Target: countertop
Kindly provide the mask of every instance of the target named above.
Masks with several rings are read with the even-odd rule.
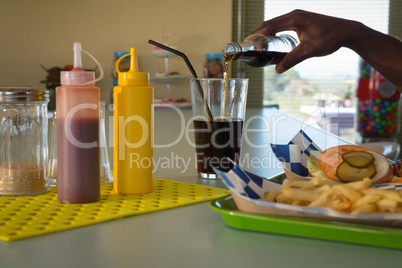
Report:
[[[46,235],[10,242],[0,241],[0,267],[42,267],[197,267],[375,267],[400,267],[402,252],[398,250],[265,233],[235,229],[225,225],[220,215],[209,208],[209,202],[196,204],[153,213],[135,216]],[[345,142],[333,135],[314,128],[288,116],[275,109],[248,109],[242,153],[243,168],[267,177],[283,172],[280,165],[267,145],[275,139],[278,143],[287,143],[301,128],[319,140],[318,146],[329,147]],[[195,160],[195,152],[191,144],[192,134],[181,136],[181,126],[186,125],[191,117],[191,110],[157,109],[155,113],[155,145],[154,156],[155,160],[168,158]],[[178,164],[170,167],[157,167],[154,173],[155,177],[214,186],[224,188],[220,180],[204,180],[197,177],[194,161],[186,168]],[[257,159],[265,159],[257,165]]]

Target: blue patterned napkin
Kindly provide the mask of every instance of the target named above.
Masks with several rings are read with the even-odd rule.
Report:
[[[222,179],[229,190],[238,194],[244,196],[248,197],[252,199],[258,199],[262,197],[266,191],[266,189],[273,189],[278,191],[282,191],[282,185],[276,182],[271,181],[265,178],[244,170],[239,166],[235,165],[230,171],[226,173],[222,171],[215,169],[214,170],[217,175],[222,178]]]
[[[309,175],[307,167],[307,160],[310,155],[310,151],[322,151],[303,130],[300,130],[289,143],[285,145],[277,144],[271,144],[271,148],[275,155],[282,164],[284,168],[285,167],[292,172],[301,176],[307,176]]]

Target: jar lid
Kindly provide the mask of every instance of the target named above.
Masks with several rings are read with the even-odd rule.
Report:
[[[127,54],[130,54],[130,52],[122,51],[115,51],[114,53],[114,57],[119,58]]]
[[[364,99],[395,100],[399,100],[402,94],[396,89],[394,85],[381,76],[374,79],[370,78],[362,78],[358,80],[358,86],[356,92],[356,97],[360,99]]]
[[[0,102],[4,103],[5,102],[18,102],[37,101],[48,102],[49,100],[49,91],[43,88],[23,87],[0,87]]]
[[[223,55],[219,53],[210,53],[206,54],[206,59],[223,59]]]

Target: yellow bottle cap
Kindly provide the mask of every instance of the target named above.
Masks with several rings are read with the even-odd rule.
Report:
[[[118,84],[121,85],[144,86],[148,86],[150,78],[149,77],[149,73],[139,72],[138,68],[137,59],[137,50],[134,46],[130,50],[130,54],[127,54],[119,58],[117,62],[116,63],[116,71],[118,74]],[[121,60],[127,56],[131,56],[130,61],[130,69],[126,72],[120,72],[119,67]]]

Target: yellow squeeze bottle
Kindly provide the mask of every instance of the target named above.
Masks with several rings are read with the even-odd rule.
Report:
[[[153,149],[152,145],[153,141],[153,89],[149,84],[149,73],[139,72],[137,64],[137,52],[136,48],[132,47],[129,54],[122,56],[116,63],[116,70],[118,74],[118,85],[114,87],[114,187],[115,193],[128,194],[145,194],[153,191],[153,180],[152,176],[153,164]],[[120,72],[119,68],[119,64],[122,59],[127,56],[131,56],[130,63],[130,69],[126,72]]]

